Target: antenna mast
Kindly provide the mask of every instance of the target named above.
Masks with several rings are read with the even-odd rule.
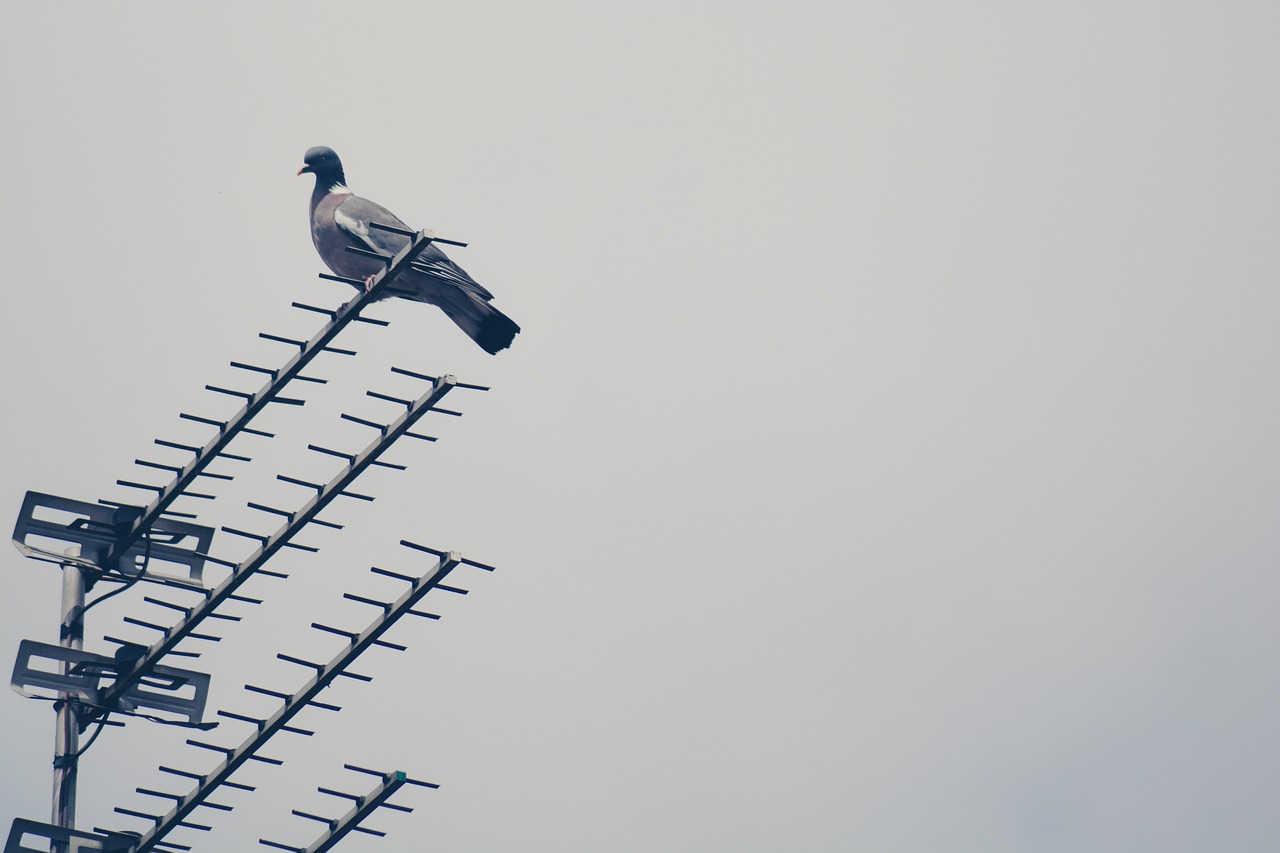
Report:
[[[461,414],[438,405],[453,389],[489,389],[396,367],[394,373],[427,384],[416,400],[368,390],[368,397],[403,407],[397,418],[377,420],[344,413],[341,418],[374,431],[372,442],[355,452],[309,444],[308,449],[342,464],[326,483],[278,473],[278,480],[303,490],[305,502],[293,509],[250,501],[247,506],[282,522],[274,534],[200,525],[193,514],[172,509],[178,498],[212,500],[216,496],[194,489],[198,482],[234,479],[208,469],[215,460],[247,465],[253,460],[228,448],[239,436],[274,437],[251,424],[270,404],[300,406],[305,400],[282,393],[293,383],[323,383],[328,380],[303,373],[320,354],[358,355],[334,342],[354,322],[386,326],[387,322],[361,315],[431,243],[465,244],[375,223],[373,227],[406,235],[412,242],[393,257],[354,247],[347,251],[379,257],[387,266],[370,284],[325,273],[319,277],[355,285],[360,293],[335,311],[294,301],[294,308],[327,316],[327,322],[307,341],[262,332],[259,337],[297,349],[279,369],[232,361],[232,367],[268,377],[267,384],[253,392],[208,385],[207,391],[244,400],[241,409],[225,420],[182,412],[182,418],[216,430],[203,446],[157,439],[158,446],[191,454],[183,465],[136,459],[139,466],[173,475],[164,486],[122,479],[117,484],[155,494],[145,507],[108,501],[88,502],[35,492],[26,494],[12,537],[23,556],[59,566],[63,577],[59,643],[21,642],[10,686],[23,696],[53,700],[56,728],[51,823],[16,818],[2,853],[141,853],[192,849],[166,839],[176,829],[207,831],[213,828],[191,819],[198,808],[229,812],[234,807],[211,800],[214,792],[255,790],[230,778],[249,760],[279,765],[260,751],[279,732],[312,735],[292,722],[301,709],[339,710],[317,697],[337,677],[368,681],[349,667],[370,647],[406,650],[383,636],[403,615],[439,619],[418,606],[430,592],[466,593],[442,582],[463,567],[489,572],[493,568],[450,551],[401,540],[415,560],[426,554],[435,560],[411,574],[374,567],[372,571],[408,584],[403,594],[392,602],[347,592],[345,598],[375,608],[374,619],[361,629],[314,623],[312,629],[346,640],[343,648],[326,663],[282,653],[276,657],[312,673],[308,681],[291,691],[246,684],[245,690],[277,698],[282,705],[265,719],[222,709],[215,716],[254,727],[250,736],[236,747],[191,737],[187,744],[223,756],[219,764],[203,773],[161,766],[159,771],[197,783],[185,795],[141,787],[136,792],[173,803],[164,814],[117,806],[115,812],[149,823],[145,830],[76,829],[78,759],[116,715],[134,715],[208,731],[219,723],[204,720],[211,676],[169,664],[170,659],[200,656],[179,646],[221,639],[204,626],[208,620],[240,621],[226,611],[231,604],[262,605],[241,590],[250,579],[286,577],[265,565],[284,548],[317,551],[294,540],[308,524],[341,530],[342,525],[319,517],[337,497],[373,500],[351,488],[368,467],[405,468],[380,459],[401,436],[435,442],[414,428],[427,413]],[[106,636],[117,648],[110,655],[84,651],[84,614],[98,602],[140,583],[200,596],[194,604],[146,596],[145,601],[181,615],[172,625],[125,616],[126,622],[159,634],[150,646]],[[322,787],[318,791],[355,804],[344,814],[332,819],[294,810],[295,815],[325,823],[327,830],[307,848],[262,839],[262,845],[302,853],[327,852],[351,831],[383,835],[360,824],[378,808],[413,810],[388,801],[401,787],[437,788],[399,771],[384,772],[347,764],[345,769],[379,778],[373,790],[359,795]],[[213,555],[218,532],[258,542],[255,552],[238,562]],[[86,594],[100,583],[118,586],[86,605]],[[214,584],[203,577],[210,567],[222,577]]]

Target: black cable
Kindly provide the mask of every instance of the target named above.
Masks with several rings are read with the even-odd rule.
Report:
[[[108,714],[112,713],[135,717],[159,724],[196,729],[207,731],[219,726],[218,722],[206,722],[194,723],[178,720],[170,720],[134,711],[125,711],[118,708],[108,708],[87,702],[77,701],[76,704],[83,708]],[[25,698],[42,701],[58,702],[65,701],[56,697],[52,697],[24,694]],[[106,725],[103,721],[100,725]]]
[[[152,537],[149,530],[142,534],[145,541],[142,565],[137,574],[112,591],[100,596],[85,606],[78,616],[79,620],[93,607],[112,597],[128,590],[146,576],[151,556]],[[96,722],[96,728],[85,743],[75,752],[56,757],[54,763],[55,767],[75,766],[80,758],[93,745],[108,723],[112,709],[102,709],[102,715]],[[217,726],[217,723],[183,723],[143,714],[124,712],[131,716],[137,716],[150,721],[170,725],[175,725],[206,730]],[[61,781],[60,801],[65,801],[72,774],[65,774]],[[90,707],[87,703],[76,703],[85,708]]]
[[[76,751],[55,757],[53,764],[55,768],[73,768],[77,766],[79,758],[91,747],[106,726],[111,711],[107,711],[97,723],[96,729],[86,742]],[[65,773],[60,780],[59,802],[65,803],[68,795],[68,788],[73,777],[73,773]]]
[[[152,540],[150,530],[143,534],[145,543],[142,566],[137,575],[131,578],[116,589],[97,598],[85,606],[81,613],[81,618],[93,607],[110,598],[126,591],[142,579],[146,574],[150,562]]]
[[[62,758],[76,760],[89,749],[105,727],[111,712],[107,710],[97,722],[95,730],[86,742],[76,752],[67,754]]]

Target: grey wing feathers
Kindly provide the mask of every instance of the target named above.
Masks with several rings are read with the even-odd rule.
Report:
[[[412,230],[389,211],[370,201],[353,195],[339,205],[334,212],[334,220],[341,230],[355,238],[357,244],[379,252],[395,254],[408,242],[408,238],[389,232],[370,228],[368,223],[372,222]]]
[[[409,239],[401,235],[368,227],[371,222],[412,230],[388,210],[366,199],[354,195],[335,209],[335,221],[342,230],[370,249],[392,255],[404,248]],[[431,244],[412,264],[413,269],[473,294],[486,301],[492,300],[493,294],[477,282],[435,246]]]
[[[440,280],[453,284],[463,290],[469,292],[486,301],[492,300],[493,294],[477,282],[433,244],[424,251],[412,265],[413,268]]]

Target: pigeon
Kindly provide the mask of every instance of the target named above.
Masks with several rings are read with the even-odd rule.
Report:
[[[369,227],[372,222],[410,230],[400,219],[376,203],[352,194],[347,187],[343,166],[333,149],[319,145],[308,150],[298,174],[311,173],[317,178],[310,202],[311,233],[316,250],[325,264],[337,275],[366,281],[386,268],[382,261],[347,251],[348,245],[393,256],[411,242],[409,237]],[[510,346],[521,327],[489,303],[494,296],[432,243],[388,288],[387,295],[436,305],[487,353],[494,354]]]

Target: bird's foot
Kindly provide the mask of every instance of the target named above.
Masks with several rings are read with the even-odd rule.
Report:
[[[366,292],[370,292],[373,288],[377,275],[371,275],[365,278],[364,284]]]

